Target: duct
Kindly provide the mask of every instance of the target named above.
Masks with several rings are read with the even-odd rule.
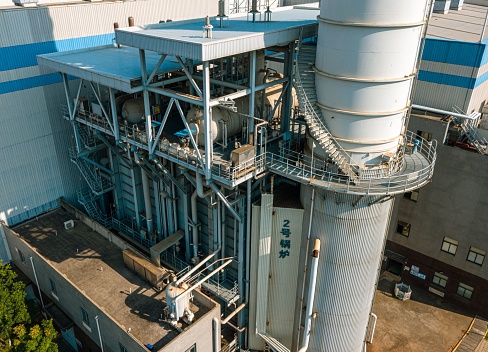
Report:
[[[310,280],[308,297],[307,302],[306,318],[304,332],[302,340],[302,346],[298,352],[305,352],[308,348],[312,319],[314,318],[313,307],[318,267],[319,256],[320,250],[320,239],[315,239],[313,252],[312,253],[312,258]]]
[[[480,114],[479,113],[475,113],[471,115],[466,115],[439,109],[413,104],[411,108],[415,109],[432,112],[435,113],[449,115],[451,116],[469,120],[476,120],[478,119]]]
[[[142,182],[144,199],[144,203],[146,218],[148,234],[151,234],[153,229],[152,228],[152,220],[153,222],[152,213],[152,208],[150,196],[150,192],[149,181],[147,173],[141,168],[141,178]],[[134,154],[136,163],[140,163],[140,159],[139,154],[136,150]]]
[[[197,204],[197,197],[204,198],[209,197],[212,193],[212,189],[210,189],[205,192],[203,190],[203,182],[202,175],[196,172],[196,188],[191,197],[191,213],[193,225],[192,232],[193,230],[193,257],[196,259],[198,256],[198,229],[197,225],[198,221]]]

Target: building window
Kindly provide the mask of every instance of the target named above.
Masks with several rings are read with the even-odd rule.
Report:
[[[82,308],[81,309],[82,317],[83,323],[85,323],[89,328],[90,324],[89,317],[87,312]]]
[[[444,237],[441,250],[450,254],[455,255],[458,245],[458,241],[455,240],[447,237]]]
[[[196,349],[196,344],[195,344],[190,348],[185,351],[186,352],[194,352],[198,351]]]
[[[419,193],[419,191],[417,190],[409,192],[405,193],[404,192],[404,197],[402,198],[407,199],[416,202],[417,202]]]
[[[417,130],[417,136],[418,136],[426,140],[427,141],[432,141],[432,133],[427,132],[419,130]]]
[[[465,284],[461,283],[459,283],[459,285],[457,289],[457,295],[458,295],[465,298],[470,299],[472,295],[474,288]]]
[[[51,291],[55,294],[57,294],[57,290],[55,282],[50,278],[49,279],[50,284],[51,288]]]
[[[483,263],[484,259],[486,255],[486,251],[481,250],[474,247],[470,247],[470,248],[467,259],[468,261],[472,262],[481,266]]]
[[[402,221],[398,221],[397,225],[397,229],[396,231],[397,233],[407,237],[409,236],[409,234],[411,226],[410,224]]]
[[[26,264],[25,257],[22,251],[18,249],[17,249],[19,256],[21,262],[25,264]]]
[[[128,352],[127,348],[120,343],[119,344],[119,351],[122,352]]]
[[[448,277],[438,272],[435,272],[434,275],[432,282],[435,285],[440,287],[445,288],[448,278]]]

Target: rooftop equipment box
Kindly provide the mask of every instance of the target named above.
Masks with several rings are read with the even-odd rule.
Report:
[[[247,162],[251,161],[255,156],[255,147],[252,145],[247,144],[233,150],[231,154],[231,159],[233,167],[234,166]]]
[[[160,290],[164,288],[171,280],[172,272],[169,270],[162,268],[156,266],[147,260],[139,256],[130,249],[122,250],[124,264],[139,275],[144,278],[148,281],[155,287]]]

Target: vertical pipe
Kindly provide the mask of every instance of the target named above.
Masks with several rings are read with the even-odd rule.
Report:
[[[319,256],[320,248],[320,239],[315,239],[312,255],[311,269],[310,278],[309,289],[307,301],[306,317],[303,337],[302,338],[302,347],[299,352],[304,352],[308,347],[311,329],[311,325],[313,316],[313,306],[315,294],[316,283],[318,267]]]
[[[487,23],[488,21],[488,9],[485,16],[485,20],[484,23],[480,37],[479,42],[482,42],[484,37],[485,32]]]
[[[219,328],[219,321],[217,317],[214,317],[212,320],[212,339],[213,343],[212,348],[212,352],[219,352],[219,335],[220,337]]]
[[[38,290],[39,295],[41,304],[41,307],[44,308],[44,304],[42,296],[42,294],[39,283],[38,278],[37,276],[35,267],[33,262],[33,258],[31,255],[30,259],[34,275],[34,276]]]
[[[138,230],[140,226],[139,209],[138,199],[137,192],[134,168],[130,168],[131,174],[132,184],[134,203],[134,218],[136,222],[136,223]],[[130,148],[129,150],[128,148],[127,153],[129,160],[131,160],[131,158],[132,160]]]
[[[290,117],[292,102],[292,84],[288,84],[284,83],[282,87],[286,88],[286,92],[282,99],[281,120],[281,132],[288,132],[290,128]],[[285,61],[284,76],[289,78],[289,82],[293,82],[293,78],[294,56],[295,46],[294,41],[288,45],[288,49],[285,54]]]
[[[103,342],[102,339],[99,323],[99,319],[98,314],[96,317],[95,315],[95,319],[97,326],[98,334],[100,343],[101,351],[102,352],[104,352]]]
[[[146,61],[145,50],[139,49],[141,71],[142,85],[144,89],[143,91],[144,107],[145,112],[146,128],[147,144],[150,155],[151,156],[153,138],[152,123],[152,118],[150,109],[149,92],[146,86],[147,74]]]
[[[238,257],[237,261],[238,263],[238,293],[241,298],[244,294],[243,286],[244,280],[243,274],[245,262],[244,264],[244,249],[245,251],[244,242],[244,221],[239,221],[238,245]],[[243,199],[240,202],[240,214],[241,220],[244,216],[245,210]],[[244,321],[244,317],[241,311],[238,315],[238,326],[242,326]],[[241,333],[239,336],[239,343],[243,345],[243,336]],[[240,303],[242,303],[242,299],[240,299]],[[247,285],[247,281],[245,284]]]
[[[148,235],[152,234],[153,229],[152,222],[153,224],[152,209],[150,193],[149,179],[147,173],[140,167],[141,178],[143,191],[143,196],[145,211]],[[139,157],[137,153],[134,154],[136,163],[140,163]]]
[[[116,144],[119,142],[120,138],[117,115],[116,106],[115,92],[113,88],[109,88],[109,92],[111,108],[112,120],[114,129],[114,133],[115,143]]]
[[[176,187],[173,182],[171,182],[172,193],[172,197],[173,217],[173,232],[176,232],[178,228],[177,206],[176,202],[177,200]],[[171,162],[170,167],[170,171],[173,176],[175,175],[175,171],[174,164],[175,163]]]
[[[129,18],[128,16],[128,23],[129,27],[133,27],[134,25],[134,19],[131,15]]]
[[[250,54],[250,68],[249,72],[250,78],[250,86],[249,107],[249,115],[254,117],[255,107],[256,83],[256,51],[252,51]],[[250,133],[254,133],[254,119],[250,117],[248,125],[248,143],[250,143],[251,139],[249,135]],[[257,136],[253,135],[253,143],[255,146],[256,137]]]
[[[210,181],[212,177],[211,172],[213,152],[213,147],[211,135],[211,127],[212,109],[210,106],[210,77],[209,62],[205,61],[203,64],[203,111],[204,117],[205,149],[205,170],[204,170],[207,181]]]

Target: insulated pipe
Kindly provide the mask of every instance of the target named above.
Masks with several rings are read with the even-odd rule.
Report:
[[[218,251],[215,251],[202,260],[201,262],[196,265],[188,272],[174,283],[177,287],[179,285],[185,280],[189,277],[199,268],[203,265],[215,255]]]
[[[448,115],[456,117],[463,119],[472,120],[476,120],[480,116],[471,116],[448,111],[419,105],[413,104],[411,108],[415,109],[432,112],[442,114]]]
[[[213,341],[212,352],[219,352],[219,321],[217,317],[214,317],[212,320],[212,339]]]
[[[246,303],[243,303],[238,307],[223,320],[222,319],[221,324],[225,325],[226,324],[240,311],[246,306]]]
[[[370,331],[369,342],[370,343],[374,342],[373,341],[374,334],[377,321],[377,317],[376,314],[372,313],[371,314],[371,315],[373,319],[373,324]]]
[[[311,273],[310,280],[308,296],[307,302],[306,317],[304,332],[302,339],[302,346],[298,352],[305,352],[308,348],[312,320],[313,318],[313,307],[317,275],[320,247],[320,240],[315,238],[314,247],[312,253]]]
[[[152,215],[152,211],[149,182],[147,173],[141,168],[141,179],[143,188],[144,202],[148,234],[148,235],[152,233],[152,224],[153,220]],[[137,152],[134,153],[136,163],[140,165],[141,161]]]
[[[176,296],[175,302],[179,300],[181,297],[185,296],[201,285],[204,282],[231,263],[233,260],[233,258],[223,258],[223,259],[213,262],[211,266],[215,264],[215,263],[219,261],[226,260],[224,263],[212,271],[204,277],[190,287],[177,297]]]

